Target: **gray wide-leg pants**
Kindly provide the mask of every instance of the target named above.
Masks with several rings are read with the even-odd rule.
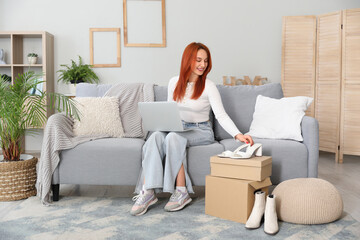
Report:
[[[211,124],[208,120],[207,122],[195,123],[191,123],[183,122],[185,129],[188,128],[192,129],[191,131],[181,132],[154,132],[145,143],[142,150],[142,167],[135,192],[139,194],[142,189],[145,177],[145,189],[154,189],[156,193],[161,192],[168,192],[173,193],[175,188],[175,182],[182,164],[184,166],[185,174],[186,186],[189,193],[193,193],[192,184],[187,169],[187,159],[186,155],[187,151],[187,147],[193,146],[210,144],[214,142],[214,135]]]

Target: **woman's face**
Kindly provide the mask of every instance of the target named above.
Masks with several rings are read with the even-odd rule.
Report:
[[[204,75],[203,74],[206,69],[208,65],[208,57],[206,51],[204,49],[200,49],[199,51],[198,49],[197,55],[194,66],[193,71],[194,74],[198,76]]]

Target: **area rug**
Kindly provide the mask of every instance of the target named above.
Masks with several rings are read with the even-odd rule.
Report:
[[[3,217],[0,221],[0,240],[7,240],[25,239],[36,240],[69,239],[73,240],[82,239],[87,240],[98,239],[158,239],[162,240],[223,239],[351,239],[360,239],[360,223],[347,214],[337,221],[329,224],[317,225],[301,225],[279,222],[280,230],[277,235],[273,236],[265,234],[262,227],[255,230],[246,230],[243,224],[225,220],[204,214],[205,202],[203,197],[194,199],[190,205],[181,211],[170,213],[163,210],[168,199],[162,198],[156,205],[152,206],[145,215],[136,217],[129,214],[132,203],[131,198],[102,198],[75,196],[77,197],[64,197],[48,208],[40,204],[40,200],[36,197],[32,197],[24,201]]]

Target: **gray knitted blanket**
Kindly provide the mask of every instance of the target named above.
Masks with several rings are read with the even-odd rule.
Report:
[[[149,102],[154,101],[154,93],[153,89],[154,85],[152,84],[133,83],[133,84],[120,83],[113,86],[106,92],[104,96],[115,96],[119,98],[120,116],[124,131],[124,137],[137,138],[146,136],[143,130],[141,117],[138,110],[138,102]]]
[[[36,185],[37,189],[37,196],[39,196],[43,204],[48,205],[51,201],[50,192],[51,194],[51,185],[52,175],[60,161],[59,154],[61,150],[69,149],[73,148],[79,144],[93,139],[107,137],[105,136],[74,136],[73,129],[74,120],[61,113],[53,114],[48,120],[44,131],[44,135],[41,152],[40,159],[37,170],[37,181]]]
[[[59,163],[60,159],[59,155],[61,150],[71,149],[81,143],[96,139],[109,137],[105,135],[99,136],[74,136],[73,129],[74,120],[61,113],[58,113],[51,116],[48,120],[45,128],[40,159],[37,171],[37,181],[36,185],[37,189],[37,196],[39,196],[43,205],[49,205],[51,202],[51,186],[52,176]],[[110,88],[104,96],[116,96],[119,98],[120,106],[120,111],[122,122],[126,137],[144,137],[144,133],[142,129],[141,117],[139,115],[137,109],[137,103],[141,101],[154,101],[153,84],[117,84]]]

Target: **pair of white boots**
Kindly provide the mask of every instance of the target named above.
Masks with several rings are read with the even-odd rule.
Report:
[[[264,219],[264,232],[268,234],[272,235],[276,234],[279,230],[276,209],[275,195],[271,195],[267,196],[266,203],[265,202],[265,192],[256,192],[255,195],[255,202],[250,216],[246,223],[245,227],[248,229],[256,229],[260,227],[261,220],[264,214],[265,214]]]

